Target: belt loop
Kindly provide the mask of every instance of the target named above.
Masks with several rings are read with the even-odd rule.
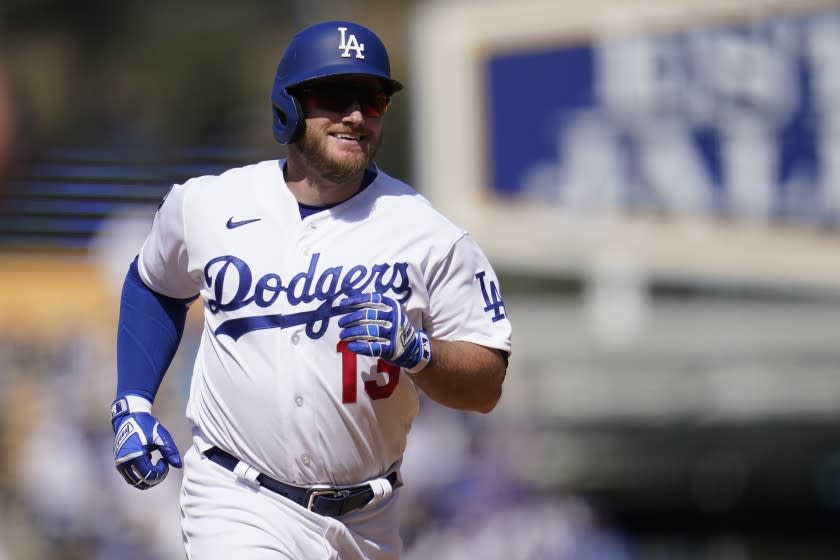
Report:
[[[370,501],[366,506],[367,507],[372,506],[386,499],[393,493],[394,487],[391,482],[391,481],[386,478],[378,478],[370,480],[366,483],[370,488],[372,492],[372,497]]]
[[[258,479],[261,473],[249,465],[240,460],[236,465],[233,471],[236,475],[255,488],[260,486]]]

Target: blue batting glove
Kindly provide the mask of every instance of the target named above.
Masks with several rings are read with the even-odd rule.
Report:
[[[428,334],[412,325],[399,302],[391,298],[378,293],[365,293],[351,296],[339,302],[339,306],[353,309],[339,319],[338,324],[342,329],[339,335],[342,341],[348,341],[348,348],[357,354],[381,358],[388,362],[406,369],[411,373],[417,373],[427,366],[431,358],[431,346]]]
[[[145,490],[158,484],[164,480],[168,473],[170,465],[181,469],[182,463],[181,457],[173,438],[167,430],[151,413],[151,403],[140,397],[129,396],[118,399],[112,404],[112,425],[114,429],[115,437],[113,452],[116,467],[127,483],[141,490]],[[153,464],[151,453],[158,450],[162,458]]]

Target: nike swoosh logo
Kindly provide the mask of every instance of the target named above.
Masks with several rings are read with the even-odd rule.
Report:
[[[249,219],[238,221],[234,221],[233,217],[230,217],[226,224],[227,229],[234,229],[244,225],[259,221],[261,220],[261,218]]]

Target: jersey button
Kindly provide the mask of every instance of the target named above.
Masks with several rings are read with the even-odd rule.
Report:
[[[304,465],[309,465],[311,461],[311,459],[309,455],[307,454],[303,454],[305,455],[302,455],[301,459]]]
[[[304,400],[302,396],[298,395],[296,396],[295,397],[295,403],[298,407],[302,407],[304,402]]]

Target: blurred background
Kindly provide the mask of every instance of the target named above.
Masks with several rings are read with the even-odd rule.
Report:
[[[424,400],[406,454],[403,520],[406,559],[734,560],[829,559],[840,555],[840,61],[840,3],[831,1],[715,0],[470,1],[360,0],[145,2],[6,0],[0,6],[0,560],[166,560],[182,557],[177,502],[180,471],[149,493],[131,490],[113,470],[108,408],[114,393],[114,335],[121,281],[151,222],[158,201],[174,182],[285,154],[271,137],[269,94],[276,62],[294,31],[319,19],[350,18],[375,29],[390,50],[394,76],[406,85],[389,110],[380,167],[413,185],[480,240],[501,276],[504,309],[514,324],[514,347],[502,402],[490,416],[462,414]],[[199,306],[193,306],[183,342],[156,402],[156,411],[184,449],[190,437],[182,414],[201,323]]]

